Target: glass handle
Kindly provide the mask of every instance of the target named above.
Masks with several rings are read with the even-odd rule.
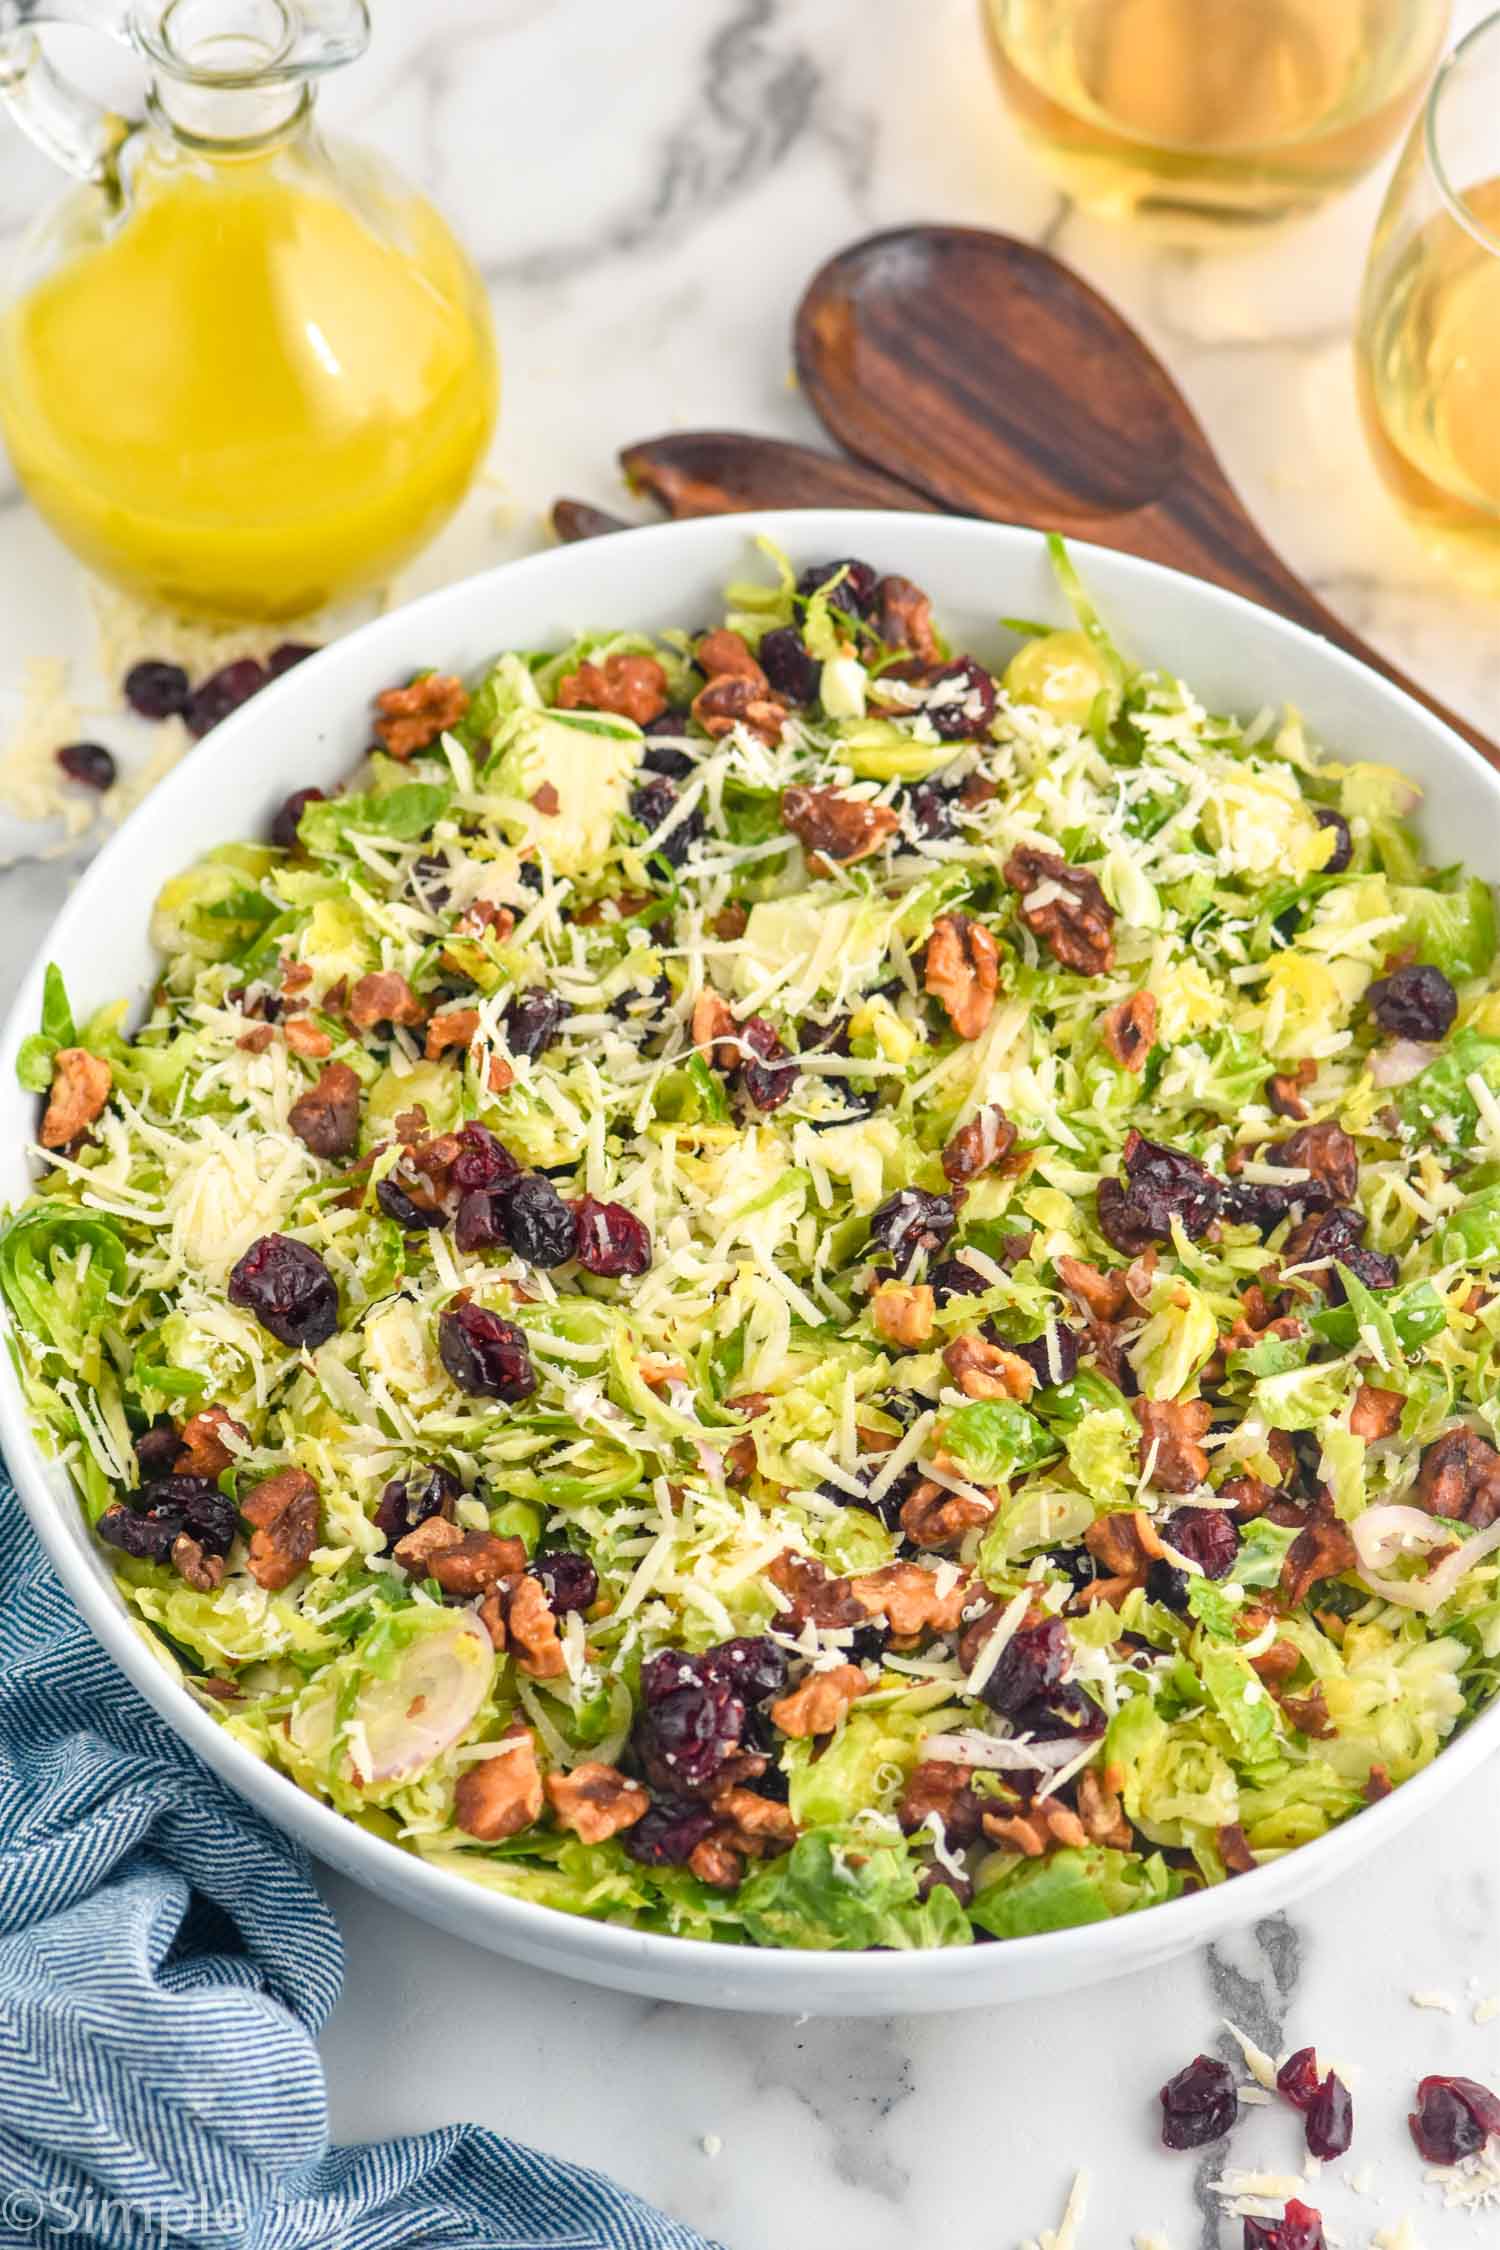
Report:
[[[81,0],[0,0],[0,98],[19,126],[57,165],[82,178],[101,182],[109,176],[116,152],[128,129],[124,120],[74,87],[54,68],[43,52],[36,28],[41,23],[68,23],[98,30],[128,42],[131,32],[126,7],[87,5]]]

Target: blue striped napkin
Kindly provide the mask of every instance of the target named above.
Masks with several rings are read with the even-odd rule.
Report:
[[[219,1784],[122,1679],[73,1611],[0,1470],[0,2245],[10,2250],[390,2250],[711,2250],[702,2238],[601,2176],[462,2124],[405,2140],[343,2149],[329,2146],[324,2081],[314,2042],[341,1989],[342,1944],[301,1851]]]

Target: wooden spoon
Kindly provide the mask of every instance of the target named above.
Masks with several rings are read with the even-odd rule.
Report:
[[[574,543],[630,528],[627,520],[586,502],[564,497],[554,502],[551,512],[551,527],[560,543]]]
[[[836,255],[816,274],[797,309],[795,358],[802,389],[829,432],[854,454],[929,494],[947,509],[1069,534],[1165,564],[1231,589],[1311,629],[1391,680],[1500,767],[1500,747],[1406,676],[1334,615],[1277,555],[1250,519],[1181,392],[1138,333],[1098,294],[1050,254],[1027,243],[981,229],[920,224],[874,235]]]
[[[626,447],[618,457],[631,488],[648,493],[674,518],[782,507],[860,507],[941,512],[940,504],[882,472],[796,444],[734,432],[709,430],[672,433]]]

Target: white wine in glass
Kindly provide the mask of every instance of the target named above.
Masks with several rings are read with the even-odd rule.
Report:
[[[1075,199],[1097,212],[1221,234],[1303,212],[1350,184],[1391,146],[1407,122],[1440,50],[1449,14],[1447,0],[983,0],[1003,90],[1024,131]]]
[[[1441,70],[1393,178],[1371,247],[1356,345],[1360,406],[1376,464],[1397,501],[1434,553],[1475,584],[1500,592],[1500,14],[1470,32]]]

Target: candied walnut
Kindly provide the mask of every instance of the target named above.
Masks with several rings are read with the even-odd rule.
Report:
[[[725,1476],[731,1484],[740,1485],[745,1484],[758,1467],[758,1456],[752,1432],[744,1431],[729,1443],[724,1452]],[[725,1400],[725,1406],[752,1419],[768,1410],[771,1404],[769,1396],[763,1393],[746,1393]]]
[[[566,1672],[564,1653],[558,1636],[556,1619],[544,1587],[534,1577],[522,1576],[512,1596],[507,1613],[507,1628],[510,1642],[520,1652],[517,1659],[520,1669],[530,1677],[539,1679],[558,1678]]]
[[[314,981],[314,969],[310,963],[283,957],[279,961],[281,991],[288,996],[299,994],[307,990]]]
[[[1130,1306],[1129,1292],[1123,1271],[1104,1272],[1072,1256],[1062,1256],[1055,1260],[1058,1276],[1063,1285],[1096,1321],[1111,1322],[1122,1318]]]
[[[727,628],[719,628],[707,634],[698,642],[695,652],[696,661],[706,678],[711,680],[729,677],[748,679],[763,693],[769,685],[766,673],[740,634]]]
[[[464,1535],[455,1523],[442,1514],[434,1514],[427,1517],[399,1539],[391,1549],[394,1557],[411,1576],[428,1576],[431,1563],[440,1552],[459,1545]]]
[[[659,661],[643,653],[618,653],[607,657],[602,666],[586,661],[558,682],[556,706],[565,710],[581,708],[619,715],[645,727],[668,708],[667,675]]]
[[[735,1848],[754,1856],[763,1856],[770,1848],[787,1846],[795,1841],[797,1830],[789,1807],[742,1785],[733,1784],[716,1794],[712,1800],[712,1809],[733,1833],[729,1839]]]
[[[1257,1864],[1243,1828],[1239,1823],[1225,1823],[1216,1830],[1216,1843],[1227,1874],[1235,1876],[1253,1872]]]
[[[691,1022],[691,1039],[694,1047],[705,1052],[716,1068],[730,1071],[738,1065],[741,1055],[738,1027],[729,1003],[711,987],[705,985],[695,999]]]
[[[1140,990],[1106,1010],[1100,1020],[1100,1036],[1107,1050],[1122,1067],[1133,1073],[1140,1072],[1157,1041],[1157,1001],[1149,991]]]
[[[769,1716],[782,1733],[795,1738],[809,1738],[831,1733],[854,1701],[867,1692],[870,1685],[860,1667],[846,1663],[826,1671],[810,1673],[795,1689],[769,1706]]]
[[[1094,1768],[1087,1768],[1078,1778],[1076,1793],[1078,1815],[1088,1841],[1126,1851],[1133,1847],[1133,1834],[1116,1789],[1110,1785],[1109,1775],[1100,1775]]]
[[[1036,1387],[1036,1373],[1024,1358],[971,1332],[954,1338],[945,1348],[942,1355],[946,1369],[965,1396],[971,1399],[1007,1398],[1024,1402]]]
[[[867,1622],[867,1612],[852,1592],[849,1579],[833,1576],[819,1560],[788,1549],[768,1566],[765,1575],[790,1601],[786,1622],[794,1632],[810,1620],[820,1629],[836,1629]]]
[[[1403,1394],[1362,1383],[1354,1401],[1350,1417],[1350,1428],[1353,1433],[1368,1442],[1389,1437],[1397,1431],[1406,1402]]]
[[[961,913],[939,916],[933,927],[925,951],[924,992],[940,1000],[956,1035],[965,1041],[978,1038],[990,1021],[998,989],[999,959],[995,940],[987,928]]]
[[[425,1010],[404,976],[389,971],[375,971],[360,978],[349,997],[348,1006],[349,1021],[356,1030],[365,1031],[381,1023],[406,1026],[420,1025],[425,1019]]]
[[[1143,1430],[1138,1450],[1142,1475],[1149,1473],[1152,1483],[1164,1491],[1181,1493],[1191,1491],[1208,1481],[1208,1456],[1198,1441],[1208,1432],[1213,1417],[1209,1401],[1154,1401],[1140,1397],[1132,1403]]]
[[[711,679],[692,702],[692,717],[711,738],[723,738],[738,723],[771,747],[779,741],[787,713],[787,705],[751,678],[724,675]]]
[[[1084,1544],[1090,1555],[1113,1578],[1143,1583],[1150,1564],[1162,1557],[1164,1550],[1152,1520],[1144,1510],[1109,1513],[1095,1520],[1084,1532]]]
[[[359,1077],[349,1065],[340,1062],[327,1065],[313,1087],[300,1096],[287,1113],[290,1128],[316,1156],[338,1160],[352,1153],[358,1142],[361,1089]]]
[[[305,1014],[297,1014],[286,1017],[283,1028],[285,1041],[291,1051],[306,1059],[320,1060],[331,1054],[333,1042],[330,1034],[312,1021],[311,1017]]]
[[[1280,1590],[1290,1607],[1301,1606],[1315,1583],[1354,1569],[1357,1564],[1357,1554],[1352,1539],[1342,1523],[1332,1518],[1320,1519],[1308,1524],[1292,1543],[1284,1559],[1280,1579]]]
[[[945,1143],[941,1158],[943,1173],[951,1184],[960,1185],[1001,1164],[1009,1155],[1017,1137],[1016,1128],[998,1102],[986,1105]]]
[[[1246,1522],[1264,1514],[1274,1497],[1273,1488],[1256,1476],[1246,1474],[1226,1479],[1218,1489],[1219,1500],[1231,1513],[1237,1522]]]
[[[725,943],[736,941],[744,935],[748,926],[749,908],[741,902],[733,902],[711,918],[709,927],[714,937]]]
[[[550,781],[544,781],[530,795],[526,801],[543,817],[555,817],[561,809],[561,798],[554,784]]]
[[[525,1564],[525,1549],[521,1541],[477,1529],[463,1531],[456,1542],[446,1542],[428,1559],[427,1572],[447,1595],[468,1601],[520,1576]],[[393,1551],[398,1561],[405,1562],[401,1550],[407,1544],[404,1538]]]
[[[490,936],[496,943],[504,943],[514,931],[516,919],[512,909],[484,899],[476,899],[462,910],[454,925],[456,935],[468,937]]]
[[[505,1094],[514,1082],[514,1073],[510,1064],[501,1056],[491,1056],[487,1066],[486,1081],[488,1090],[495,1095]]]
[[[956,1544],[967,1530],[987,1524],[996,1513],[996,1502],[984,1494],[955,1494],[931,1480],[924,1480],[901,1506],[899,1518],[904,1535],[917,1547],[935,1551]]]
[[[1072,866],[1061,856],[1023,845],[1012,852],[1003,870],[1005,880],[1021,894],[1020,919],[1032,934],[1045,941],[1060,965],[1084,975],[1102,974],[1114,966],[1113,924],[1116,917],[1094,876]]]
[[[847,797],[835,790],[793,786],[781,792],[780,813],[783,826],[798,837],[815,869],[820,860],[848,866],[874,853],[899,827],[899,814],[892,808],[869,801]]]
[[[972,1785],[972,1769],[955,1761],[934,1759],[918,1762],[909,1776],[897,1808],[897,1816],[903,1831],[911,1835],[934,1817],[941,1823],[945,1842],[950,1849],[961,1849],[979,1839],[982,1804]]]
[[[1089,1839],[1079,1816],[1054,1798],[1041,1800],[1023,1813],[1008,1815],[999,1811],[983,1811],[981,1821],[983,1833],[992,1840],[1029,1858],[1040,1858],[1052,1847],[1083,1848]]]
[[[1487,1529],[1500,1515],[1500,1451],[1472,1430],[1458,1429],[1444,1433],[1424,1450],[1412,1500],[1430,1513],[1465,1522],[1477,1530]]]
[[[466,1767],[456,1783],[454,1816],[457,1827],[485,1842],[501,1841],[532,1825],[540,1817],[544,1802],[543,1781],[536,1755],[534,1738],[528,1726],[516,1725],[501,1739],[511,1747]]]
[[[1336,1730],[1328,1711],[1322,1682],[1316,1682],[1305,1696],[1282,1696],[1278,1699],[1282,1710],[1297,1729],[1309,1738],[1323,1740],[1335,1738]]]
[[[943,653],[931,623],[932,604],[925,592],[907,577],[893,574],[882,578],[875,589],[875,624],[879,637],[887,646],[908,648],[921,663],[942,663]]]
[[[1341,1204],[1352,1203],[1358,1189],[1359,1163],[1357,1146],[1349,1134],[1335,1122],[1330,1121],[1302,1127],[1282,1142],[1267,1145],[1260,1151],[1264,1159],[1280,1167],[1307,1169],[1318,1187],[1326,1191],[1326,1198]]]
[[[236,1451],[224,1440],[230,1435],[244,1446],[249,1444],[249,1434],[243,1425],[218,1406],[210,1406],[191,1416],[181,1432],[181,1449],[172,1463],[173,1473],[214,1479],[233,1464]]]
[[[274,1027],[268,1023],[257,1023],[235,1040],[237,1049],[256,1054],[264,1053],[271,1045],[275,1036]]]
[[[508,1638],[505,1622],[505,1598],[503,1589],[496,1587],[487,1592],[478,1606],[478,1616],[497,1652],[504,1652],[508,1644]]]
[[[248,1571],[267,1591],[281,1591],[302,1571],[318,1543],[319,1527],[318,1488],[313,1478],[301,1468],[288,1468],[261,1483],[239,1504],[239,1513],[254,1527],[248,1555]]]
[[[700,1881],[712,1889],[733,1890],[739,1887],[745,1872],[744,1861],[727,1839],[713,1831],[695,1844],[687,1859],[688,1870]]]
[[[597,1844],[635,1825],[650,1808],[649,1792],[610,1764],[587,1761],[566,1772],[553,1772],[546,1777],[544,1789],[558,1824],[576,1834],[584,1844]]]
[[[964,1604],[972,1588],[967,1573],[958,1575],[946,1593],[939,1590],[938,1575],[911,1562],[895,1562],[851,1579],[851,1591],[868,1616],[885,1616],[895,1637],[905,1641],[925,1632],[952,1633],[960,1624]]]
[[[223,1583],[226,1566],[224,1555],[207,1554],[201,1543],[184,1530],[173,1542],[169,1557],[172,1566],[187,1585],[199,1592],[213,1592]]]
[[[914,1349],[926,1344],[932,1335],[935,1306],[934,1292],[930,1285],[905,1285],[886,1283],[876,1290],[871,1299],[871,1313],[876,1332],[884,1340],[904,1349]]]
[[[460,722],[468,709],[469,697],[460,680],[454,675],[433,672],[403,687],[384,691],[375,698],[380,715],[374,730],[378,740],[393,758],[403,761],[435,742],[441,733]]]
[[[427,1060],[435,1060],[453,1047],[467,1048],[476,1036],[479,1028],[479,1014],[476,1008],[452,1009],[432,1017],[427,1024],[424,1053]]]
[[[1260,1655],[1250,1658],[1251,1667],[1266,1686],[1274,1689],[1284,1684],[1296,1671],[1301,1661],[1301,1653],[1296,1644],[1288,1640],[1277,1638]]]
[[[1289,1120],[1300,1121],[1307,1116],[1306,1104],[1301,1098],[1301,1090],[1317,1078],[1317,1063],[1305,1058],[1291,1072],[1274,1074],[1266,1080],[1265,1091],[1267,1103],[1274,1113]]]
[[[64,1149],[81,1135],[103,1112],[111,1092],[112,1074],[110,1062],[77,1046],[58,1050],[54,1056],[51,1087],[39,1135],[41,1146],[50,1149]]]

